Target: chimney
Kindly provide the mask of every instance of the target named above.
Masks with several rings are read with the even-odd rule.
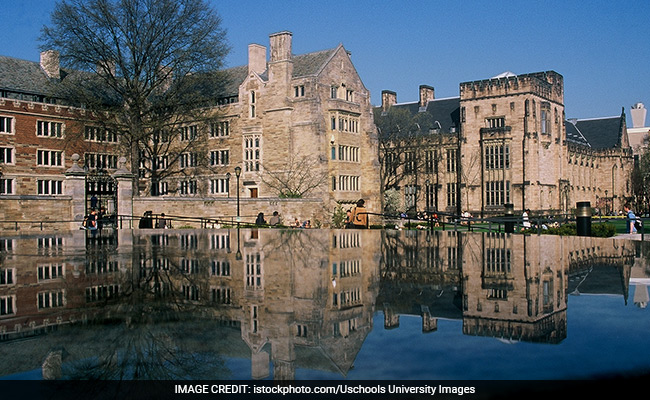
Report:
[[[59,56],[59,52],[54,50],[48,50],[40,53],[40,65],[43,70],[49,78],[60,79],[60,71]]]
[[[270,35],[270,45],[271,49],[270,62],[287,61],[291,59],[292,53],[292,33],[287,31],[283,31]]]
[[[647,111],[645,108],[643,103],[636,103],[631,109],[631,115],[633,124],[633,128],[641,128],[645,126],[645,122]]]
[[[426,108],[429,101],[431,101],[435,99],[434,88],[430,86],[424,85],[420,85],[419,88],[419,107],[424,108]]]
[[[248,49],[248,70],[249,74],[252,72],[259,74],[263,73],[266,69],[266,47],[262,46],[258,44],[249,44]]]
[[[397,102],[397,96],[395,92],[387,90],[383,90],[382,93],[382,112],[387,112],[389,108]]]

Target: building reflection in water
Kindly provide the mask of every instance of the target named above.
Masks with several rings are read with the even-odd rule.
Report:
[[[400,231],[230,229],[226,230],[199,230],[103,231],[101,235],[87,236],[84,231],[46,235],[0,238],[0,349],[4,362],[0,364],[0,377],[41,368],[44,378],[159,379],[231,379],[226,359],[249,359],[251,379],[294,380],[297,368],[330,372],[342,377],[348,374],[367,336],[373,329],[373,315],[383,311],[385,329],[399,328],[400,315],[420,315],[424,334],[437,331],[439,319],[462,320],[462,334],[493,337],[506,341],[560,343],[567,335],[567,298],[571,293],[618,293],[627,304],[630,283],[638,285],[633,302],[640,307],[646,306],[649,270],[635,243],[613,239],[450,232]]]

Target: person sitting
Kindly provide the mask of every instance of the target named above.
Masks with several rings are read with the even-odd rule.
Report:
[[[167,227],[167,220],[165,217],[165,213],[161,213],[156,223],[156,228],[161,229],[166,229]]]
[[[278,211],[274,211],[272,216],[269,222],[269,225],[274,226],[279,225],[280,223],[280,219]]]
[[[255,223],[257,225],[266,225],[266,222],[264,218],[264,215],[261,211],[257,216]]]

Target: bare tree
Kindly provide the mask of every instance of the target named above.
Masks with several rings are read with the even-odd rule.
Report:
[[[320,161],[314,157],[291,155],[284,166],[284,168],[264,169],[264,173],[261,176],[261,180],[273,190],[280,198],[301,198],[307,195],[313,190],[324,184],[327,180],[328,176],[327,170],[323,169]]]
[[[188,172],[179,164],[183,154],[192,153],[205,138],[206,128],[214,115],[208,110],[220,96],[225,80],[223,75],[214,71],[221,67],[225,56],[229,50],[219,15],[203,0],[64,0],[57,4],[52,14],[52,24],[42,29],[42,48],[58,50],[63,65],[73,70],[57,96],[88,109],[88,120],[101,128],[117,132],[122,153],[129,155],[131,170],[136,175],[149,180],[152,196],[157,194],[157,182],[163,178]],[[199,167],[204,156],[194,160],[192,167]],[[187,131],[186,127],[195,125],[200,129]]]

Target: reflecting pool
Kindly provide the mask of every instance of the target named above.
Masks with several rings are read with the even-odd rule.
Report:
[[[27,236],[0,236],[0,378],[9,379],[262,379],[266,380],[347,379],[351,380],[460,379],[572,379],[650,372],[650,312],[647,308],[650,273],[648,244],[618,239],[450,232],[357,230],[253,229],[207,230],[105,230],[94,237],[85,231]]]

